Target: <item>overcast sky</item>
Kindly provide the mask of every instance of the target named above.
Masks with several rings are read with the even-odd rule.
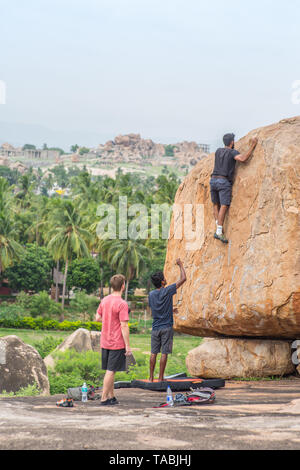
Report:
[[[67,150],[71,144],[94,146],[122,133],[134,132],[158,142],[173,143],[185,140],[193,140],[211,144],[213,150],[225,132],[235,132],[239,138],[252,129],[275,122],[283,118],[300,114],[300,105],[293,104],[291,99],[293,82],[300,79],[299,60],[300,36],[300,0],[204,0],[0,0],[0,79],[6,83],[6,104],[0,104],[0,142],[9,141],[14,144],[32,143],[64,146]]]

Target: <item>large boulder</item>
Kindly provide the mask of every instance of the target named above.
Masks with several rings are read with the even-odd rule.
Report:
[[[244,378],[254,377],[281,376],[290,374],[295,372],[295,366],[292,361],[291,342],[279,340],[267,340],[263,341],[254,339],[213,339],[209,338],[204,340],[202,344],[188,353],[186,360],[187,369],[191,375],[206,378],[218,378],[229,379],[237,377]]]
[[[47,367],[53,368],[55,364],[54,353],[58,351],[63,352],[67,350],[73,349],[78,352],[82,352],[90,350],[100,352],[100,340],[101,334],[100,332],[92,331],[82,328],[80,328],[75,331],[69,336],[59,345],[56,348],[52,353],[45,357],[44,361]]]
[[[214,154],[205,157],[197,164],[178,189],[175,202],[182,210],[187,203],[193,205],[193,219],[191,223],[195,231],[197,219],[201,222],[201,212],[203,208],[203,240],[200,235],[194,246],[185,234],[180,238],[181,216],[172,217],[165,268],[165,275],[170,284],[178,279],[178,268],[175,264],[175,259],[181,257],[187,270],[187,282],[178,292],[174,302],[178,312],[175,316],[175,330],[190,334],[209,337],[225,336],[240,337],[297,338],[300,333],[300,117],[295,117],[254,131],[236,143],[236,148],[242,152],[248,149],[249,139],[257,135],[258,144],[251,159],[246,163],[237,163],[232,205],[226,218],[225,231],[230,243],[225,245],[213,238],[216,227],[210,195],[209,183],[214,163]],[[202,225],[197,227],[197,234],[201,235]],[[197,204],[200,209],[195,220]]]
[[[43,360],[37,351],[31,346],[24,343],[19,337],[12,335],[11,336],[1,337],[0,340],[0,393],[4,391],[9,392],[16,392],[25,387],[36,384],[42,395],[49,395],[50,391],[49,382],[47,374],[47,370]]]

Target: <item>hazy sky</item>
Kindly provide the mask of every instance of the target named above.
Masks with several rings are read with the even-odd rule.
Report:
[[[275,122],[282,118],[300,114],[300,105],[291,104],[292,82],[300,79],[299,61],[300,37],[300,0],[294,0],[99,0],[0,0],[1,21],[0,34],[0,79],[6,82],[6,104],[0,104],[0,143],[8,140],[15,144],[32,143],[64,146],[67,150],[72,143],[90,146],[102,143],[118,134],[132,132],[141,133],[142,137],[165,143],[192,140],[211,144],[213,148],[225,132],[234,131],[239,138],[252,129]]]

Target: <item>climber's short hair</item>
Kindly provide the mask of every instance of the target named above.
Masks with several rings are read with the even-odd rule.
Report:
[[[162,287],[162,282],[165,280],[164,275],[162,271],[157,271],[151,276],[151,280],[153,284],[156,288],[158,288]]]
[[[229,133],[224,135],[223,140],[225,146],[229,146],[231,143],[231,142],[235,140],[235,135],[233,133]]]

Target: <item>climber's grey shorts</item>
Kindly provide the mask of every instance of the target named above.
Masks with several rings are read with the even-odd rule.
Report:
[[[219,178],[211,178],[210,182],[210,186],[211,198],[213,204],[223,205],[225,206],[229,206],[231,205],[232,195],[232,183],[230,183],[227,179]]]
[[[173,327],[169,328],[162,329],[156,330],[152,330],[151,339],[151,353],[153,354],[157,354],[160,352],[163,354],[172,354],[173,340],[174,331],[173,333]]]

